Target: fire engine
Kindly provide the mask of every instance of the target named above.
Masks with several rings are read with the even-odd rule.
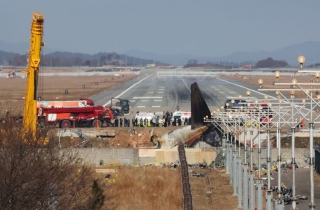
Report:
[[[105,123],[107,126],[113,124],[114,116],[111,109],[109,107],[97,106],[88,106],[86,107],[64,107],[60,108],[50,107],[38,108],[38,121],[41,126],[47,125],[51,125],[58,126],[62,128],[79,127],[102,127]]]

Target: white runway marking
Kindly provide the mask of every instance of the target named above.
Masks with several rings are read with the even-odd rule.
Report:
[[[218,92],[221,93],[226,93],[224,92]]]
[[[161,100],[153,100],[156,101],[163,101]]]
[[[236,93],[234,92],[228,92],[231,93]]]
[[[150,100],[141,100],[142,102],[146,102]]]
[[[142,108],[147,106],[137,106],[137,108]]]
[[[154,93],[152,92],[147,92],[150,93]]]
[[[157,92],[160,93],[164,93],[162,92]]]
[[[133,99],[162,99],[162,96],[149,96],[151,97],[146,96],[143,96],[139,97],[133,97]]]
[[[160,106],[151,106],[154,107],[162,107]]]
[[[130,100],[130,102],[135,102],[137,100]]]
[[[140,80],[140,81],[132,85],[127,89],[117,96],[114,98],[119,98],[120,97],[135,86],[136,85],[140,83],[151,76],[150,74],[149,76],[145,77],[145,78]],[[110,100],[105,104],[102,106],[106,106],[111,103],[111,100]]]

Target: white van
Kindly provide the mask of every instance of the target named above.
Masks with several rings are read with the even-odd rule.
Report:
[[[187,117],[188,119],[191,118],[191,112],[187,111],[175,111],[172,116],[171,121],[173,122],[176,118],[176,120],[181,119],[182,123],[184,122]]]

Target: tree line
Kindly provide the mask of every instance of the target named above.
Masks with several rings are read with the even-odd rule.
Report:
[[[127,66],[145,66],[151,63],[158,63],[162,65],[168,65],[163,63],[153,61],[155,60],[136,58],[136,57],[119,54],[114,52],[108,53],[98,53],[93,55],[80,53],[58,52],[52,53],[41,55],[41,66],[55,67],[66,66],[64,67],[79,66],[84,66],[97,67],[106,65]],[[8,53],[9,52],[0,51],[0,65],[21,66],[26,66],[27,62],[28,54]]]

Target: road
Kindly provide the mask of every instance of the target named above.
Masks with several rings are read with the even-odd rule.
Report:
[[[309,207],[310,201],[310,169],[308,168],[297,168],[296,171],[296,195],[303,195],[308,196],[309,200],[298,200],[299,204],[297,206],[299,210],[306,210],[310,209]],[[281,177],[281,181],[288,187],[292,187],[292,170],[288,170],[286,173],[282,173]],[[320,187],[315,184],[315,200],[316,208],[314,209],[320,209]],[[275,176],[271,176],[275,179],[271,181],[271,185],[273,186],[277,186],[277,176],[279,175],[273,175]],[[291,206],[292,205],[286,205],[284,210],[289,210]]]

